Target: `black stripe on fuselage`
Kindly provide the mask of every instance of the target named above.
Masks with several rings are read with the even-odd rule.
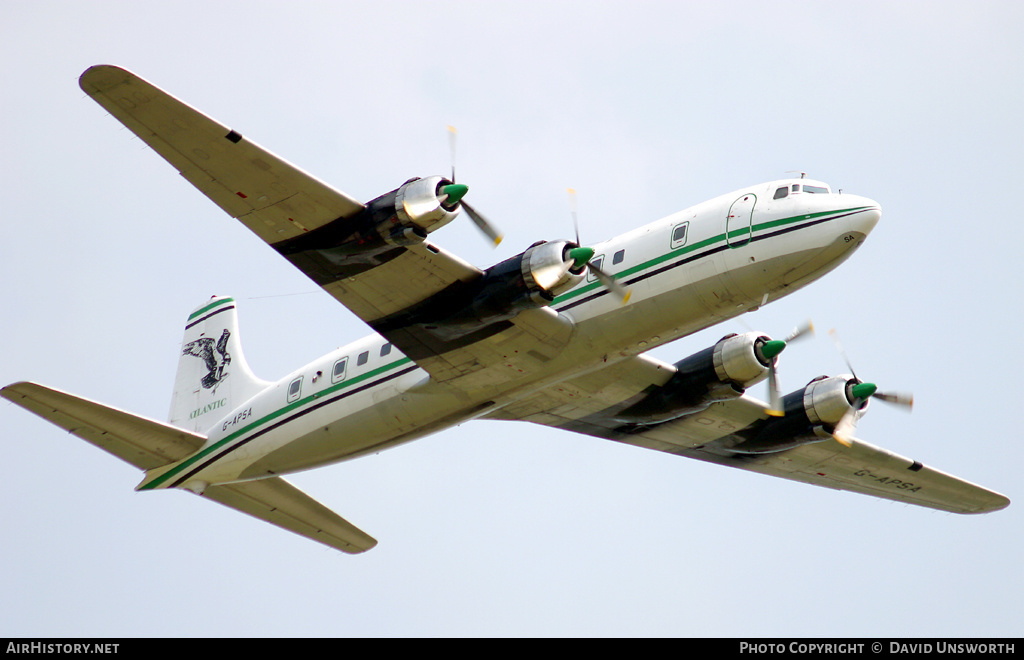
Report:
[[[193,476],[230,453],[259,437],[267,433],[318,409],[386,382],[419,369],[419,367],[414,365],[358,387],[304,408],[278,421],[227,447],[204,460],[198,465],[174,481],[169,487],[179,487]]]
[[[627,279],[622,279],[622,284],[628,286],[655,276],[705,257],[707,257],[732,248],[727,244],[722,244],[699,253],[694,254],[667,265]],[[746,244],[780,236],[795,231],[859,213],[864,210],[860,209],[849,213],[818,219],[807,223],[783,228],[776,231],[758,235],[748,240]],[[601,287],[590,295],[560,307],[555,307],[556,311],[565,311],[599,298],[610,293],[608,289]]]

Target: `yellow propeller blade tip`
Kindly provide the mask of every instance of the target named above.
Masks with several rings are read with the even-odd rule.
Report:
[[[785,416],[783,411],[769,409],[765,409],[764,412],[771,416],[777,417],[781,417]]]
[[[631,290],[627,290],[623,298],[622,304],[624,305],[628,303],[630,299],[631,295]]]
[[[497,247],[502,241],[504,237],[502,234],[494,239],[494,247]]]
[[[845,438],[841,437],[837,435],[833,435],[833,437],[837,442],[846,447],[852,447],[852,442]]]

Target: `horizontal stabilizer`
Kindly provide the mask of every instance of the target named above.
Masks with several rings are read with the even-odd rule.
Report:
[[[96,446],[141,469],[148,470],[181,460],[199,450],[207,439],[203,436],[160,422],[148,419],[79,397],[33,383],[21,382],[2,388],[0,395]],[[202,496],[206,498],[347,553],[356,554],[374,547],[377,541],[281,478],[274,477],[257,481],[208,486]]]
[[[19,382],[0,389],[0,395],[96,446],[143,470],[147,470],[179,460],[195,452],[206,442],[205,437],[163,422],[148,419],[70,394],[30,382]]]
[[[374,547],[378,542],[282,478],[274,477],[253,481],[211,486],[203,492],[204,497],[349,554],[358,554]]]

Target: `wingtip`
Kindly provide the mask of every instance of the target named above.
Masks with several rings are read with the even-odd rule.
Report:
[[[88,67],[79,77],[79,85],[82,90],[91,95],[113,87],[135,76],[128,70],[115,65],[105,64],[99,64]]]

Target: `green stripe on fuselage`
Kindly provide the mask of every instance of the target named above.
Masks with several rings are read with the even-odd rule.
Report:
[[[611,275],[616,279],[624,278],[653,267],[680,256],[726,241],[726,234],[723,233],[696,243],[673,250],[643,263]],[[872,207],[865,206],[839,210],[810,213],[766,222],[736,230],[729,235],[733,236],[761,231],[834,214],[839,215],[864,210]],[[600,282],[593,282],[555,298],[552,305],[556,305],[588,292],[601,288]]]
[[[323,397],[352,386],[411,362],[409,358],[403,358],[389,364],[372,370],[366,373],[330,386],[323,390],[287,405],[265,416],[226,436],[217,442],[199,451],[186,459],[169,471],[141,487],[140,490],[149,490],[157,488],[173,478],[180,475],[195,464],[228,445],[235,440],[239,439],[267,423]]]

